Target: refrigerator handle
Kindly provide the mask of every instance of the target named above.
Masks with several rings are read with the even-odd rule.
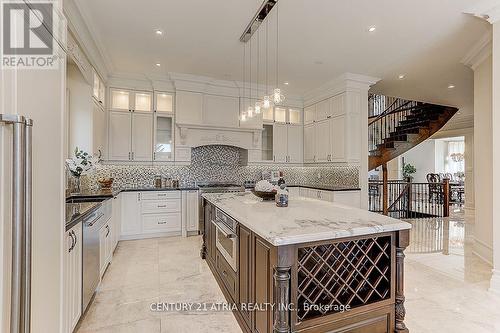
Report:
[[[25,227],[25,255],[24,253],[25,260],[23,281],[24,285],[24,333],[30,333],[31,313],[31,279],[32,275],[31,271],[32,263],[32,137],[33,121],[30,119],[26,119],[25,136]]]
[[[31,273],[31,221],[32,217],[31,172],[31,160],[32,154],[31,137],[32,120],[26,120],[23,116],[0,114],[0,123],[12,125],[13,140],[12,164],[12,255],[11,300],[10,333],[30,333],[30,313]]]

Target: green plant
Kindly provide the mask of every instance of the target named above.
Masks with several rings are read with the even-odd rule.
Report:
[[[411,176],[417,172],[416,167],[408,163],[404,163],[402,170],[403,174],[403,177],[406,178],[413,177]]]
[[[66,163],[70,171],[75,177],[79,177],[92,169],[95,161],[91,155],[84,151],[76,147],[74,152],[75,154],[75,158],[66,160]]]

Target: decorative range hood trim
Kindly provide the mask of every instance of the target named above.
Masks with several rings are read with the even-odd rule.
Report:
[[[248,150],[255,149],[260,149],[261,145],[261,137],[262,129],[223,127],[189,124],[178,124],[180,144],[186,146],[194,148],[195,147],[210,145],[224,145],[233,146]]]

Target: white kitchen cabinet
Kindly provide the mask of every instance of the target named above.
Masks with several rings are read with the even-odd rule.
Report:
[[[75,328],[81,316],[82,302],[82,223],[81,222],[65,233],[64,264],[64,271],[63,288],[64,292],[63,321],[63,333],[71,333]]]
[[[310,124],[314,122],[316,118],[316,104],[304,108],[304,124]]]
[[[113,110],[129,111],[133,109],[131,101],[132,95],[133,97],[133,92],[128,90],[111,88],[110,91],[110,109]]]
[[[127,111],[109,111],[109,132],[108,136],[109,140],[109,152],[108,159],[116,161],[131,160],[131,142],[132,138],[131,125],[131,112]]]
[[[113,242],[114,244],[113,238],[112,219],[109,219],[101,228],[99,232],[99,245],[100,261],[99,259],[100,265],[100,275],[102,278],[107,267],[111,261],[112,256],[113,252]]]
[[[346,111],[345,106],[345,94],[339,94],[341,95],[334,96],[331,100],[331,116],[333,117],[337,116],[344,115]]]
[[[345,154],[346,143],[345,136],[345,119],[346,121],[345,114],[341,116],[337,116],[329,119],[330,125],[330,161],[344,161],[346,157]]]
[[[303,126],[299,125],[287,125],[287,149],[288,157],[287,161],[290,163],[303,163]]]
[[[262,161],[273,161],[274,152],[273,147],[273,139],[274,135],[273,131],[274,129],[274,125],[272,124],[264,124],[263,126],[262,137],[262,158],[261,156]]]
[[[93,94],[94,101],[98,104],[100,108],[104,110],[105,104],[105,87],[104,83],[100,77],[94,69],[93,72]]]
[[[132,107],[133,112],[134,111],[151,112],[152,110],[152,94],[149,92],[134,92],[134,103]]]
[[[288,110],[288,122],[289,124],[300,125],[302,124],[302,112],[300,109],[290,108]]]
[[[112,207],[112,229],[113,233],[112,234],[113,236],[112,249],[111,253],[115,251],[117,245],[120,238],[121,215],[121,209],[122,194],[119,194],[119,195],[113,198]]]
[[[202,124],[203,97],[203,93],[199,93],[184,91],[176,91],[176,122],[183,124]]]
[[[323,120],[315,123],[315,162],[328,162],[329,160],[331,150],[330,139],[330,120]]]
[[[170,93],[162,92],[155,92],[154,99],[155,97],[154,107],[154,111],[157,112],[162,112],[173,113],[174,111],[174,95]]]
[[[288,140],[287,135],[288,133],[286,124],[281,124],[275,123],[273,131],[273,162],[284,163],[288,161],[288,155],[287,148]]]
[[[315,142],[316,138],[315,131],[315,127],[314,123],[310,123],[312,124],[305,125],[304,128],[304,163],[311,163],[315,162]]]
[[[198,190],[190,190],[188,191],[182,191],[182,218],[183,232],[183,236],[186,236],[190,233],[198,233],[199,229],[199,195]]]
[[[132,149],[131,154],[132,152],[131,160],[138,161],[152,161],[153,138],[153,114],[151,113],[140,112],[134,111],[132,114],[132,130],[131,137],[132,141],[131,145]]]
[[[100,159],[103,158],[106,142],[106,121],[105,110],[94,101],[93,105],[92,118],[93,118],[92,122],[92,126],[93,148],[92,155]]]
[[[288,117],[287,115],[288,109],[284,107],[275,107],[274,110],[274,121],[278,123],[287,123],[288,121]]]
[[[141,209],[140,205],[141,199],[141,192],[122,192],[120,195],[122,196],[121,209],[121,239],[124,236],[140,234],[141,232]]]
[[[328,119],[331,115],[331,99],[327,99],[322,101],[321,101],[316,104],[316,109],[315,120],[316,122]]]
[[[102,227],[99,231],[99,261],[100,277],[102,278],[103,275],[106,269],[108,263],[107,258],[107,236],[108,230],[107,225]]]
[[[153,132],[154,138],[154,144],[153,161],[172,161],[174,158],[173,150],[174,148],[174,119],[172,115],[167,114],[159,112],[156,112],[154,118],[154,128]]]

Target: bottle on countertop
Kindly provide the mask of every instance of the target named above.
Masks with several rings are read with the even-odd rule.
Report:
[[[284,183],[280,185],[280,189],[278,190],[276,195],[275,198],[276,205],[279,207],[288,207],[288,202],[289,194],[285,184]]]
[[[280,174],[278,182],[277,181],[278,186],[282,187],[280,186],[283,184],[285,184],[285,181],[283,176],[283,172],[281,171],[280,170]]]

